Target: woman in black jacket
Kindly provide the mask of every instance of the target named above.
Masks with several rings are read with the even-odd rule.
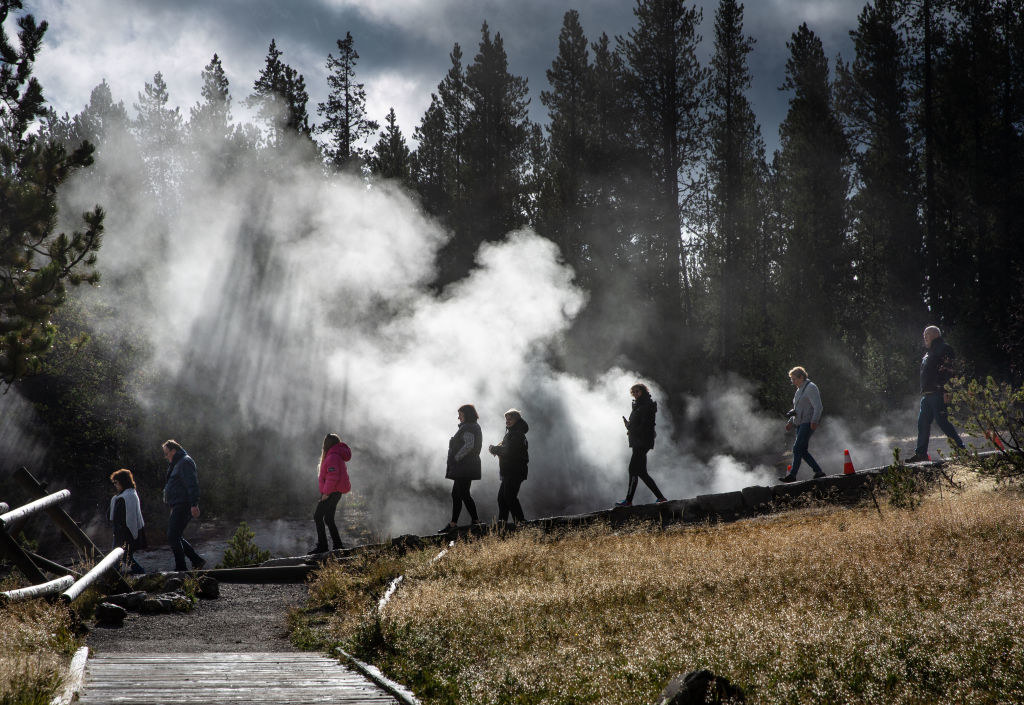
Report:
[[[480,453],[482,449],[482,432],[478,422],[479,417],[473,405],[467,404],[458,408],[459,427],[455,435],[450,439],[447,460],[446,478],[453,480],[452,498],[453,502],[452,517],[448,525],[439,531],[441,533],[455,529],[464,503],[474,524],[479,524],[476,506],[470,494],[471,481],[481,479],[481,468]]]
[[[633,398],[632,409],[628,420],[623,417],[632,454],[629,466],[629,481],[626,499],[616,503],[616,507],[631,507],[638,480],[643,480],[655,496],[658,504],[667,501],[647,471],[647,453],[653,448],[656,434],[655,427],[655,418],[657,411],[657,405],[644,384],[638,383],[631,386],[630,393]]]
[[[503,522],[507,520],[510,512],[515,522],[524,522],[525,518],[518,496],[521,484],[527,477],[529,457],[526,434],[530,428],[517,409],[509,409],[504,415],[507,430],[500,444],[489,446],[489,452],[498,457],[501,482],[498,494],[498,519]]]

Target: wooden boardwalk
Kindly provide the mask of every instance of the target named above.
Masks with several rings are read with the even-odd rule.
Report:
[[[313,653],[231,652],[206,653],[110,653],[89,659],[86,665],[84,686],[79,695],[79,703],[110,705],[151,705],[201,703],[208,705],[266,704],[311,705],[334,703],[341,705],[361,705],[398,704],[397,700],[358,673],[325,656]]]

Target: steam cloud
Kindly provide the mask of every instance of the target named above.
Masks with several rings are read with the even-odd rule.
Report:
[[[644,375],[617,367],[588,380],[556,367],[560,341],[586,300],[553,244],[527,229],[511,233],[502,242],[481,246],[472,275],[441,293],[431,290],[435,257],[448,236],[399,188],[343,176],[325,178],[318,167],[283,151],[269,164],[267,155],[232,154],[230,170],[214,149],[179,149],[146,166],[150,178],[161,164],[186,164],[172,195],[167,180],[154,179],[165,207],[159,209],[140,179],[140,157],[124,144],[99,151],[96,164],[67,188],[63,213],[79,213],[98,201],[109,211],[100,265],[105,285],[79,293],[87,309],[99,302],[118,311],[118,324],[150,339],[156,367],[208,426],[222,425],[225,438],[253,428],[274,428],[286,442],[276,449],[275,467],[292,468],[273,482],[308,487],[311,503],[316,495],[314,467],[324,433],[336,430],[355,449],[350,471],[355,491],[367,499],[368,518],[384,533],[422,532],[447,521],[450,483],[443,478],[448,438],[455,432],[457,406],[473,402],[480,413],[485,445],[501,440],[504,410],[518,406],[530,424],[531,473],[520,494],[528,517],[604,508],[624,494],[629,453],[620,416],[629,412],[628,387]],[[758,411],[748,383],[731,378],[710,381],[704,397],[691,399],[680,438],[666,404],[660,404],[657,446],[650,456],[651,473],[668,497],[685,497],[773,482],[783,420]],[[484,479],[472,488],[483,518],[493,515],[498,463],[484,452]],[[844,426],[824,427],[812,448],[831,473],[839,470],[827,454],[851,437]],[[707,461],[699,460],[688,430],[700,422],[710,430],[710,444],[720,450]],[[217,472],[216,461],[181,437],[206,474]],[[156,409],[151,387],[138,382],[144,408]],[[656,400],[664,398],[656,381],[646,380]]]

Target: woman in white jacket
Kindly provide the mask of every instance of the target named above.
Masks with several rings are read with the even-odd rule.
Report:
[[[147,547],[140,501],[132,473],[127,469],[120,469],[111,474],[110,478],[118,493],[110,500],[109,519],[113,525],[113,544],[124,548],[126,553],[125,565],[130,568],[131,574],[143,574],[146,570],[134,559],[134,550]]]

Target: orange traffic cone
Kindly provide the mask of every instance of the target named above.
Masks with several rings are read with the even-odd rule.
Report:
[[[991,431],[986,430],[984,436],[985,434],[986,439],[990,440],[997,449],[1001,451],[1006,450],[998,434],[995,430]]]
[[[856,472],[853,465],[849,450],[844,450],[844,466],[843,468],[844,474],[853,474]]]

